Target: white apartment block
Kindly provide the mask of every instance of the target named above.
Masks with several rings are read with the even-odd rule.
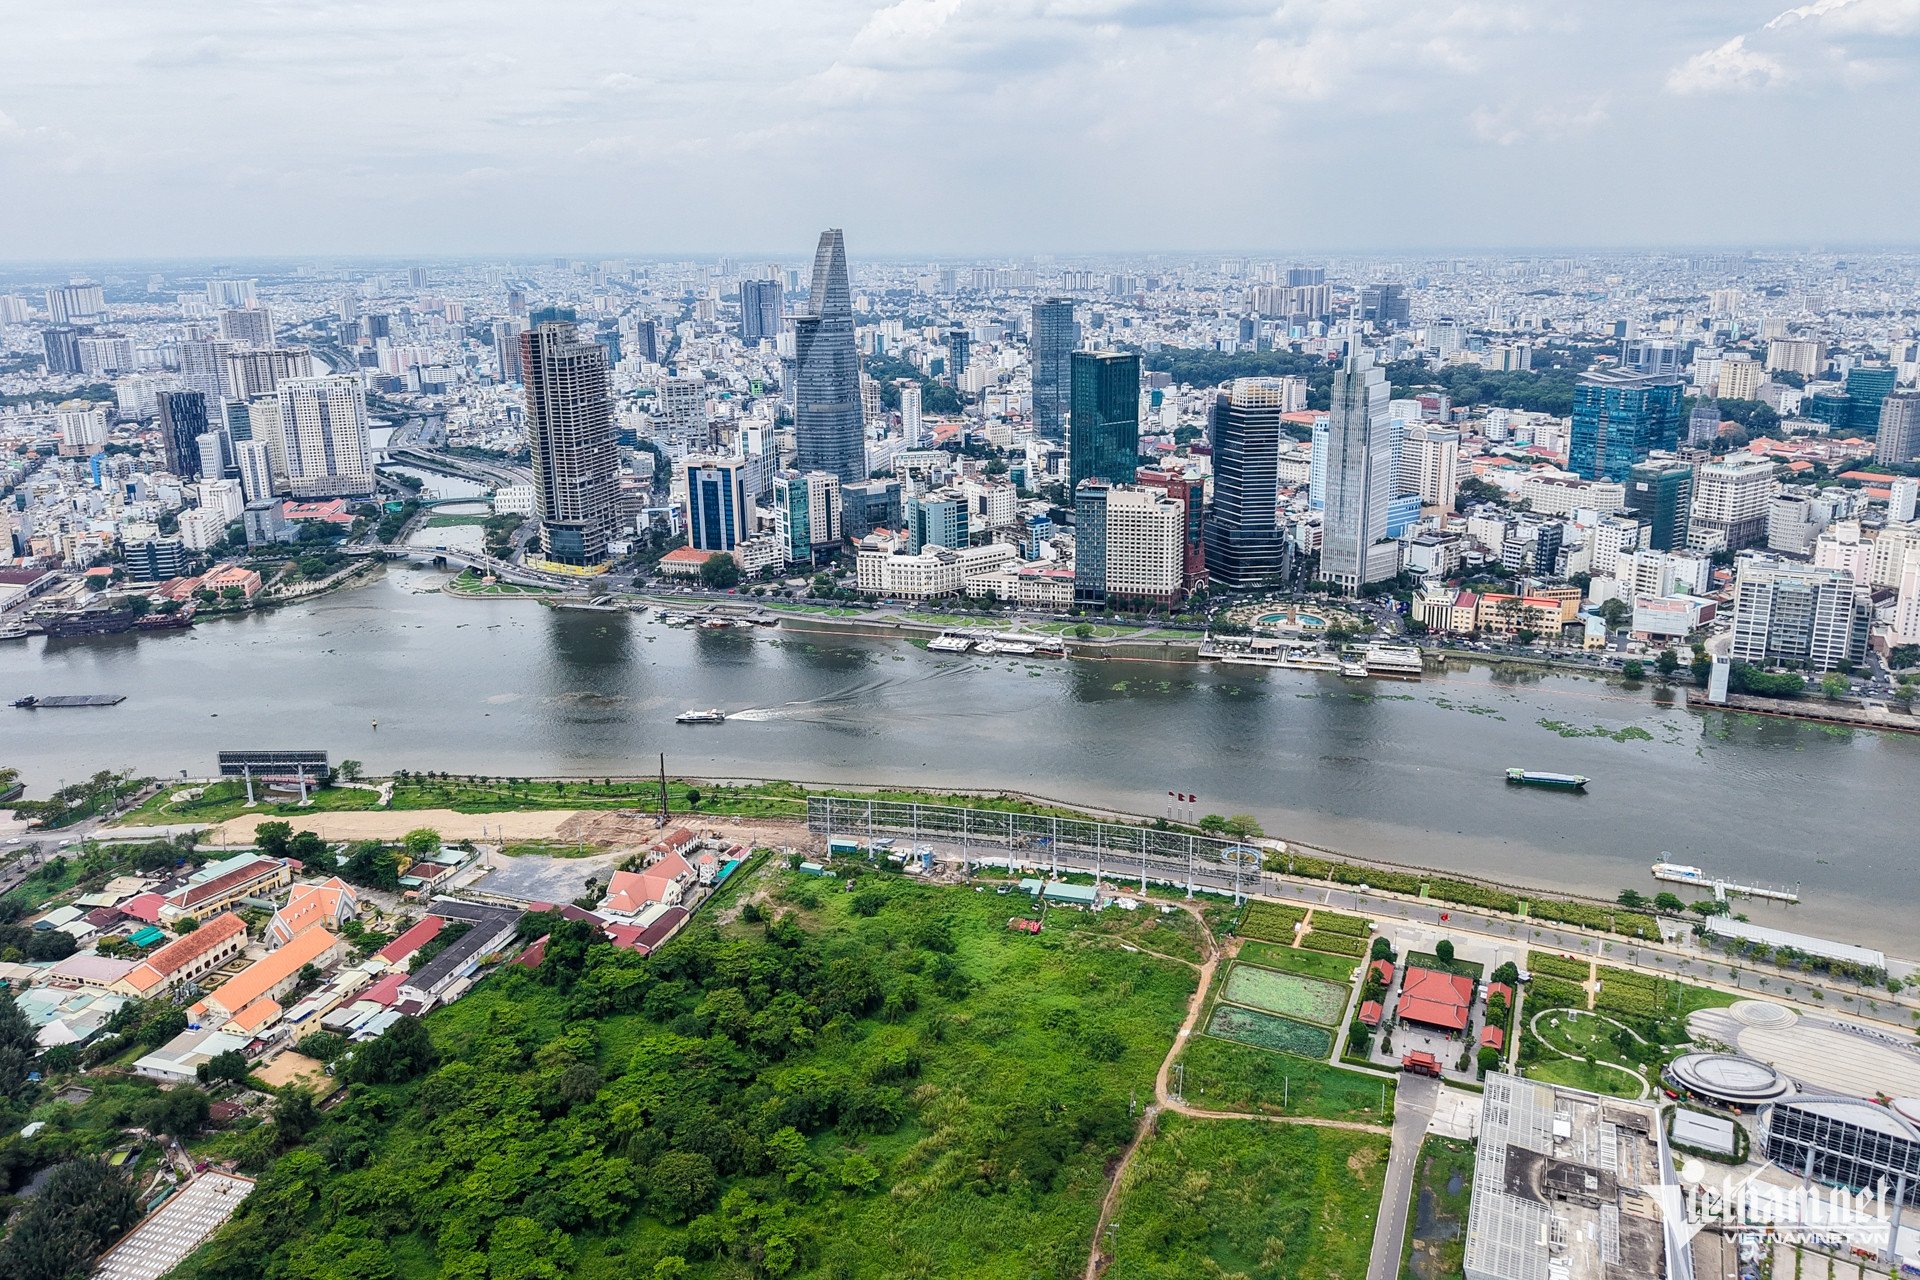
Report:
[[[890,536],[874,535],[860,541],[856,557],[856,584],[862,593],[897,599],[931,599],[965,592],[971,580],[996,573],[1018,560],[1018,549],[1010,543],[995,543],[953,550],[935,547],[913,555],[895,553],[895,548],[904,544]]]
[[[1584,480],[1576,476],[1546,473],[1537,473],[1525,477],[1520,483],[1518,496],[1529,503],[1531,510],[1536,514],[1552,516],[1569,515],[1578,510],[1587,509],[1609,514],[1625,509],[1625,485],[1621,482]]]
[[[278,432],[289,491],[296,498],[369,495],[375,488],[369,425],[364,391],[357,375],[347,374],[310,378],[289,378],[280,384],[278,396]]]
[[[1737,550],[1765,540],[1769,502],[1775,489],[1774,463],[1762,457],[1738,456],[1704,464],[1696,471],[1688,538],[1690,548],[1710,551],[1724,547]]]
[[[1105,507],[1105,587],[1108,597],[1142,598],[1169,601],[1178,600],[1182,587],[1185,504],[1153,489],[1118,485],[1108,492]]]

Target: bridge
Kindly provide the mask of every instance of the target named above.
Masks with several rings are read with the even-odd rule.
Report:
[[[389,558],[424,559],[438,564],[457,565],[515,583],[567,589],[584,589],[596,583],[594,578],[546,572],[500,559],[484,553],[443,546],[410,546],[386,548]]]

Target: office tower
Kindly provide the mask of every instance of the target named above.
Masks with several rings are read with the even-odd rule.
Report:
[[[1913,477],[1897,477],[1891,480],[1888,507],[1889,522],[1900,523],[1912,522],[1916,516],[1917,499],[1920,499],[1920,480]]]
[[[129,542],[123,547],[123,559],[128,577],[135,581],[158,582],[181,576],[187,563],[185,543],[177,537],[143,539]]]
[[[276,397],[278,428],[289,491],[296,498],[369,495],[375,488],[369,425],[364,391],[356,374],[343,374],[306,378],[289,378],[280,383]]]
[[[677,453],[707,454],[712,449],[706,381],[703,375],[663,378],[656,390],[658,415],[671,448]]]
[[[232,345],[224,340],[199,340],[183,341],[179,347],[179,367],[181,379],[187,388],[201,392],[211,404],[225,399],[232,395],[228,378],[226,358]]]
[[[740,282],[740,302],[741,312],[739,334],[742,341],[751,346],[763,340],[776,340],[781,330],[782,310],[782,290],[779,282],[771,279],[748,279]]]
[[[391,317],[384,313],[371,313],[362,318],[362,327],[364,335],[369,342],[376,342],[380,339],[391,337]]]
[[[1440,507],[1443,512],[1452,512],[1457,500],[1460,433],[1455,429],[1421,425],[1409,425],[1398,450],[1395,494],[1417,496],[1422,504]]]
[[[632,325],[633,345],[633,354],[638,358],[648,363],[658,363],[660,354],[656,321],[649,319],[639,319]]]
[[[168,471],[184,480],[197,480],[201,476],[196,440],[209,430],[208,401],[199,391],[166,391],[156,395],[157,423]]]
[[[1076,549],[1097,542],[1098,592],[1108,603],[1143,602],[1172,606],[1182,599],[1185,505],[1154,488],[1130,485],[1107,486],[1096,479],[1076,492],[1092,498],[1084,507],[1076,503]],[[1080,595],[1079,561],[1076,557],[1076,596]],[[1094,520],[1101,522],[1097,536],[1090,537]],[[1096,583],[1090,576],[1089,599]]]
[[[898,386],[903,438],[906,448],[916,448],[920,445],[922,433],[922,412],[923,394],[919,383],[908,379],[901,379]]]
[[[1576,385],[1569,446],[1569,468],[1584,478],[1623,481],[1634,463],[1644,460],[1654,449],[1670,451],[1678,445],[1682,388],[1678,380],[1667,375],[1634,373],[1617,370],[1602,370],[1583,374]]]
[[[232,443],[223,428],[214,428],[203,433],[195,440],[195,450],[197,454],[196,475],[211,480],[223,479],[231,469],[238,470],[234,460]]]
[[[1630,469],[1625,488],[1625,505],[1649,530],[1647,546],[1654,550],[1667,551],[1686,547],[1694,481],[1693,469],[1682,461],[1650,460],[1636,464]]]
[[[501,383],[515,383],[524,381],[520,359],[520,334],[525,331],[525,326],[518,320],[511,318],[496,320],[491,326],[491,338],[496,361],[496,374]]]
[[[1739,549],[1757,544],[1765,538],[1769,502],[1774,489],[1774,464],[1763,458],[1743,456],[1704,464],[1695,472],[1693,502],[1688,524],[1687,545],[1696,550]]]
[[[1831,431],[1845,431],[1853,417],[1853,398],[1844,391],[1825,391],[1806,396],[1802,402],[1800,416],[1823,424]]]
[[[1718,401],[1714,399],[1702,399],[1694,405],[1689,414],[1686,443],[1689,448],[1703,449],[1710,448],[1718,438],[1721,416]]]
[[[1831,671],[1845,662],[1857,661],[1864,655],[1868,618],[1852,575],[1843,570],[1817,568],[1764,556],[1742,558],[1736,576],[1731,656],[1734,661],[1760,665],[1791,662],[1813,671]]]
[[[1181,587],[1184,593],[1207,581],[1207,513],[1204,495],[1205,482],[1201,477],[1143,467],[1138,473],[1139,485],[1163,493],[1171,500],[1181,504],[1185,516],[1181,555]]]
[[[245,501],[250,503],[268,500],[276,496],[278,492],[273,473],[272,452],[266,443],[256,440],[236,441],[234,448],[236,463]]]
[[[224,352],[225,383],[229,397],[246,400],[274,393],[282,382],[290,378],[308,378],[313,374],[309,350],[300,348],[229,349]]]
[[[970,512],[967,498],[950,490],[942,489],[908,499],[906,513],[909,553],[916,554],[926,548],[935,546],[955,550],[968,546],[970,538]]]
[[[1920,456],[1920,390],[1901,390],[1886,395],[1882,401],[1878,418],[1875,461],[1883,464],[1903,465]]]
[[[1382,283],[1364,287],[1361,292],[1361,318],[1381,328],[1404,328],[1410,324],[1410,302],[1404,285]]]
[[[1426,345],[1443,361],[1449,361],[1464,348],[1466,337],[1466,326],[1453,318],[1442,317],[1429,323],[1426,328]]]
[[[256,281],[252,279],[243,280],[213,279],[206,282],[205,289],[208,302],[213,308],[250,308],[257,305]]]
[[[685,486],[687,494],[689,544],[694,550],[707,553],[730,553],[751,535],[752,510],[747,497],[742,460],[736,458],[694,457],[684,463]]]
[[[1103,478],[1093,477],[1074,485],[1074,600],[1082,604],[1104,604],[1106,592],[1106,502],[1113,485]]]
[[[237,442],[244,442],[256,439],[253,421],[253,412],[251,402],[236,400],[227,400],[224,406],[224,419],[227,431],[232,439]],[[259,438],[263,440],[267,437],[263,434]]]
[[[1033,308],[1031,341],[1033,430],[1037,438],[1059,442],[1065,438],[1070,399],[1070,356],[1080,341],[1072,303],[1065,299],[1051,298],[1035,303]]]
[[[1876,365],[1857,367],[1849,370],[1845,382],[1845,390],[1852,402],[1852,414],[1846,426],[1854,431],[1871,431],[1877,426],[1883,401],[1894,390],[1897,380],[1897,370],[1889,366]]]
[[[1278,520],[1278,466],[1285,388],[1277,378],[1241,378],[1217,393],[1208,425],[1213,459],[1212,502],[1206,529],[1206,565],[1210,583],[1227,590],[1248,590],[1275,582],[1288,570],[1288,539]]]
[[[552,563],[583,568],[603,566],[608,560],[607,543],[615,528],[618,487],[618,452],[609,391],[609,371],[604,348],[579,338],[573,324],[549,321],[521,333],[521,362],[526,404],[525,419],[534,476],[535,514],[540,522],[543,558]]]
[[[54,326],[43,331],[42,338],[44,357],[49,375],[81,373],[79,343],[83,331],[67,326]]]
[[[1719,398],[1738,400],[1752,400],[1758,398],[1760,386],[1766,381],[1766,371],[1761,363],[1744,354],[1734,354],[1724,357],[1719,363],[1716,391]]]
[[[968,330],[957,326],[950,329],[947,334],[948,361],[949,365],[949,379],[957,389],[961,386],[962,379],[970,362],[971,342],[971,335]]]
[[[263,307],[230,309],[221,311],[219,317],[221,338],[239,344],[255,347],[270,347],[274,345],[274,328],[269,310]]]
[[[55,325],[82,324],[101,319],[106,314],[102,287],[92,281],[77,279],[68,285],[55,287],[46,291],[45,298],[50,319]]]
[[[776,534],[789,563],[812,562],[817,551],[830,550],[843,539],[842,493],[838,477],[826,472],[785,472],[775,477],[773,483],[773,502]]]
[[[1070,487],[1076,490],[1083,480],[1099,477],[1113,484],[1131,484],[1138,466],[1140,361],[1138,355],[1111,351],[1095,352],[1074,351],[1070,356],[1069,437]]]
[[[1386,558],[1372,549],[1385,540],[1394,469],[1394,456],[1387,411],[1390,390],[1385,373],[1373,363],[1372,352],[1355,343],[1333,384],[1325,470],[1325,508],[1319,577],[1354,592],[1371,582],[1393,577],[1398,566],[1387,567]]]
[[[839,476],[843,483],[857,483],[867,477],[859,382],[860,368],[853,330],[849,277],[842,232],[838,228],[822,232],[816,254],[807,311],[794,317],[795,373],[795,435],[798,470],[824,470]]]
[[[1810,379],[1818,376],[1825,361],[1825,351],[1822,343],[1817,340],[1799,340],[1776,336],[1767,343],[1766,370],[1791,372]]]

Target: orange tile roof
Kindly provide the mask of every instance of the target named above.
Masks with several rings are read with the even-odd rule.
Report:
[[[225,912],[208,919],[194,930],[159,948],[126,976],[126,981],[142,994],[162,985],[175,973],[215,950],[237,936],[245,936],[245,923],[232,912]]]
[[[1472,1002],[1473,982],[1466,976],[1409,966],[1403,980],[1397,1014],[1400,1018],[1455,1030],[1463,1029],[1468,1023],[1468,1011]]]
[[[326,929],[312,929],[257,960],[209,995],[208,1003],[216,1003],[230,1014],[238,1012],[337,944],[338,938]]]

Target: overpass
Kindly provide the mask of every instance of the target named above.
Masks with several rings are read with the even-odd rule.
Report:
[[[511,582],[562,589],[585,589],[595,584],[595,578],[552,573],[509,562],[487,554],[451,547],[410,545],[386,548],[389,558],[424,559],[449,565],[458,565]]]

